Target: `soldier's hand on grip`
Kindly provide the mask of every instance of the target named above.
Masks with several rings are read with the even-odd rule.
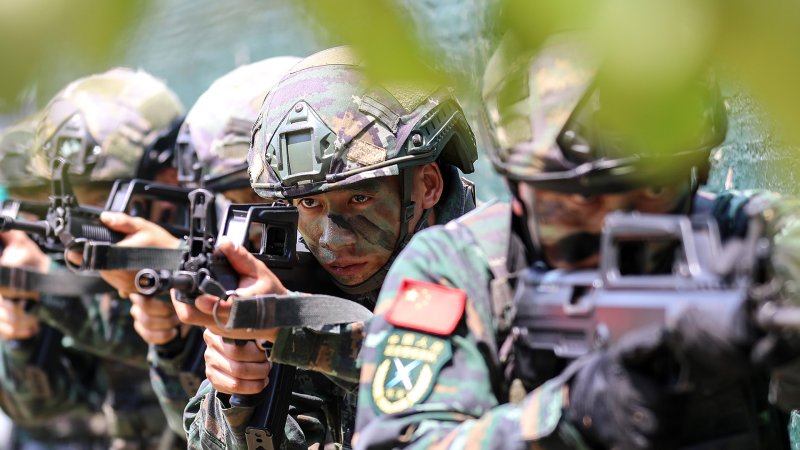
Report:
[[[273,272],[243,247],[234,245],[229,239],[221,239],[218,244],[217,250],[222,252],[239,276],[239,285],[236,291],[236,296],[243,297],[253,296],[261,294],[286,294],[287,290]],[[244,331],[224,330],[219,327],[213,317],[215,305],[217,309],[217,317],[221,323],[227,322],[230,309],[230,302],[221,301],[216,297],[206,294],[197,297],[194,306],[173,300],[173,304],[180,320],[185,323],[203,326],[213,330],[215,334],[235,339],[261,339],[274,340],[275,330],[261,330],[250,332]]]
[[[0,337],[4,340],[8,340],[27,339],[35,336],[39,329],[39,320],[35,315],[29,314],[24,310],[25,302],[13,301],[0,297]]]
[[[147,344],[162,345],[167,343],[178,337],[180,330],[180,322],[171,304],[154,298],[136,294],[130,294],[130,299],[133,303],[130,312],[134,320],[134,328]]]
[[[51,260],[47,255],[43,253],[36,243],[22,231],[12,230],[0,234],[0,240],[3,246],[2,255],[0,255],[0,264],[11,267],[23,267],[33,269],[45,273],[49,271]]]
[[[204,357],[206,365],[206,376],[210,383],[217,391],[227,394],[238,394],[242,395],[257,394],[267,386],[271,364],[267,359],[266,352],[252,341],[240,345],[224,342],[223,338],[206,329],[203,336],[207,346]]]
[[[676,390],[669,368],[669,352],[660,330],[649,329],[627,335],[614,347],[606,351],[590,354],[570,383],[570,404],[566,414],[568,419],[592,445],[607,448],[640,449],[674,448],[680,431],[680,411],[684,394]]]

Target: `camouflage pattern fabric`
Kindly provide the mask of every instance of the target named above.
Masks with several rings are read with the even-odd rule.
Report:
[[[77,298],[43,296],[36,311],[43,323],[61,332],[64,336],[51,351],[62,355],[47,372],[29,364],[37,346],[12,348],[5,342],[2,346],[4,366],[0,376],[0,386],[6,386],[11,401],[16,407],[16,414],[33,422],[73,411],[82,414],[87,411],[102,411],[105,418],[105,433],[118,445],[155,449],[163,433],[165,421],[148,376],[146,358],[147,346],[133,329],[129,301],[104,296]]]
[[[356,433],[353,442],[355,448],[524,448],[588,448],[574,427],[562,419],[562,411],[567,405],[567,386],[563,380],[553,379],[524,395],[518,403],[508,402],[511,383],[501,356],[502,338],[494,320],[490,264],[507,257],[511,237],[508,205],[494,204],[477,210],[447,225],[426,230],[416,235],[392,267],[381,292],[375,316],[367,325],[367,333],[360,356],[361,376]],[[464,292],[467,300],[461,318],[450,336],[442,336],[394,326],[383,317],[394,303],[403,280],[407,278],[436,284]],[[748,217],[759,203],[773,205],[759,210],[778,227],[767,234],[777,244],[782,236],[792,236],[791,242],[799,242],[796,203],[750,193],[746,202],[733,198],[743,194],[727,194],[707,199],[706,208],[721,220],[721,229],[734,230],[743,229],[739,221]],[[401,358],[396,370],[380,371],[397,351],[397,345],[410,347],[405,354],[417,357]],[[787,265],[775,252],[772,259],[777,272],[790,273],[798,267],[794,261]],[[431,348],[432,339],[441,342],[441,348],[451,348],[425,360],[420,349]],[[783,219],[776,214],[779,210],[788,213]],[[390,353],[388,345],[398,342]],[[424,377],[424,369],[433,376]],[[787,287],[795,281],[788,278]],[[425,394],[412,397],[413,392]]]
[[[285,440],[281,448],[286,449],[297,449],[320,448],[342,442],[345,435],[349,437],[353,431],[349,429],[342,429],[342,425],[353,424],[355,405],[355,398],[341,390],[320,374],[309,371],[299,370],[296,375],[288,418],[285,428]],[[188,449],[247,449],[245,430],[253,413],[253,408],[230,407],[228,403],[229,396],[216,392],[206,379],[186,407],[184,415],[184,425],[188,440]]]
[[[150,346],[148,357],[150,364],[150,378],[153,389],[157,397],[170,428],[185,441],[186,437],[183,425],[183,418],[184,410],[195,392],[187,393],[186,389],[181,382],[181,373],[185,363],[190,356],[188,352],[190,348],[185,346],[182,352],[176,355],[169,355],[163,354],[158,350],[158,346]]]
[[[183,114],[183,107],[175,94],[163,83],[145,72],[122,68],[115,68],[103,73],[82,78],[71,83],[59,92],[44,109],[36,131],[31,168],[36,175],[47,179],[51,177],[50,164],[57,157],[64,157],[73,162],[72,175],[83,176],[89,181],[112,181],[133,176],[146,147],[153,143],[171,124]]]
[[[271,58],[239,67],[216,80],[197,100],[188,113],[180,131],[189,135],[189,141],[206,175],[212,176],[226,171],[246,161],[253,124],[257,119],[264,99],[269,91],[292,66],[299,62],[300,58],[287,56]]]

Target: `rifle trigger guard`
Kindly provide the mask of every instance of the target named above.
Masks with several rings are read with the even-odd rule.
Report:
[[[86,244],[90,241],[85,238],[77,238],[72,240],[72,241],[69,245],[65,246],[64,253],[64,262],[67,268],[71,270],[72,272],[77,273],[87,269],[87,263]],[[68,256],[68,253],[75,250],[82,254],[82,260],[80,265],[77,265],[71,262]]]

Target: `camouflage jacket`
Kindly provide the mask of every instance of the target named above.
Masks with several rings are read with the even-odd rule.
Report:
[[[307,381],[296,385],[291,407],[301,412],[305,409],[294,403],[299,395],[315,397],[328,408],[323,408],[326,418],[314,418],[311,423],[307,422],[308,415],[304,413],[295,420],[287,421],[286,431],[287,445],[293,448],[310,448],[314,443],[348,445],[353,430],[356,398],[352,391],[357,387],[358,375],[356,360],[363,336],[364,324],[359,322],[315,328],[297,328],[281,330],[270,355],[272,362],[296,366]],[[212,448],[247,449],[243,431],[252,415],[252,410],[225,406],[225,400],[206,382],[198,393],[188,404],[184,414],[184,425],[190,448]],[[435,208],[437,223],[445,223],[475,208],[474,186],[469,182],[458,177],[456,168],[451,168],[454,172],[447,178],[449,182],[440,202]],[[318,423],[329,427],[325,433],[308,434],[309,427],[315,431]],[[327,406],[339,405],[338,409]],[[316,436],[326,436],[322,440]]]
[[[43,324],[42,329],[61,333],[47,349],[46,366],[42,368],[41,360],[44,354],[38,343],[47,335],[41,332],[32,341],[1,343],[3,369],[0,373],[0,385],[6,389],[10,403],[16,406],[15,414],[35,422],[67,412],[83,413],[101,410],[105,417],[105,430],[110,437],[118,441],[154,446],[164,432],[164,419],[149,380],[146,363],[147,346],[133,329],[133,322],[129,312],[130,302],[105,296],[86,296],[82,298],[70,298],[43,296],[35,310]]]
[[[323,375],[308,370],[297,370],[295,379],[289,413],[284,431],[285,433],[284,450],[318,448],[339,444],[352,434],[351,430],[342,429],[342,424],[354,423],[355,397],[339,388]],[[186,407],[184,415],[184,425],[188,441],[188,447],[192,449],[248,449],[245,432],[255,408],[231,407],[228,402],[229,396],[216,392],[206,379],[196,394]]]
[[[198,390],[201,383],[205,377],[204,364],[198,366],[196,370],[203,373],[193,373],[191,368],[187,367],[187,361],[193,360],[202,361],[205,347],[202,336],[203,328],[199,327],[192,327],[187,336],[164,345],[150,347],[148,358],[150,362],[150,379],[157,397],[171,429],[185,440],[186,436],[183,426],[183,419],[184,409]]]
[[[510,274],[526,265],[513,257],[510,207],[493,203],[452,223],[422,232],[415,237],[391,269],[380,294],[374,317],[367,325],[367,333],[360,356],[361,374],[356,432],[352,443],[355,448],[570,448],[588,448],[580,434],[562,415],[568,399],[568,381],[566,374],[549,380],[530,392],[512,384],[512,376],[501,358],[501,346],[505,341],[498,329],[492,291],[496,289],[494,265],[503,265]],[[769,200],[767,196],[723,194],[715,198],[698,198],[694,205],[716,217],[723,235],[733,235],[745,228],[748,204]],[[792,259],[792,249],[799,243],[795,218],[776,219],[791,216],[791,209],[784,208],[771,221],[776,249],[772,256],[773,263],[786,275],[800,268]],[[411,307],[425,309],[428,321],[409,313]],[[777,212],[781,207],[769,206],[761,210]],[[791,232],[783,235],[778,231],[782,226]],[[403,308],[393,306],[401,301],[406,303]],[[517,397],[519,402],[511,403],[509,397]],[[514,389],[523,391],[517,395],[512,394]]]

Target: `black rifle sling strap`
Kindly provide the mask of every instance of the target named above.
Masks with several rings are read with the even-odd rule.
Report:
[[[97,276],[80,275],[64,270],[46,273],[23,268],[17,268],[5,266],[0,266],[0,287],[7,288],[17,291],[56,295],[70,297],[108,292],[116,290],[110,286]]]
[[[158,270],[166,270],[175,269],[179,266],[184,250],[144,247],[127,247],[114,245],[102,242],[87,242],[83,249],[83,262],[79,269],[92,271],[105,270],[136,270],[147,268]]]
[[[327,295],[265,295],[249,298],[238,298],[234,299],[226,329],[266,329],[280,327],[317,327],[327,325],[364,321],[372,316],[372,312],[365,307],[351,300]]]

